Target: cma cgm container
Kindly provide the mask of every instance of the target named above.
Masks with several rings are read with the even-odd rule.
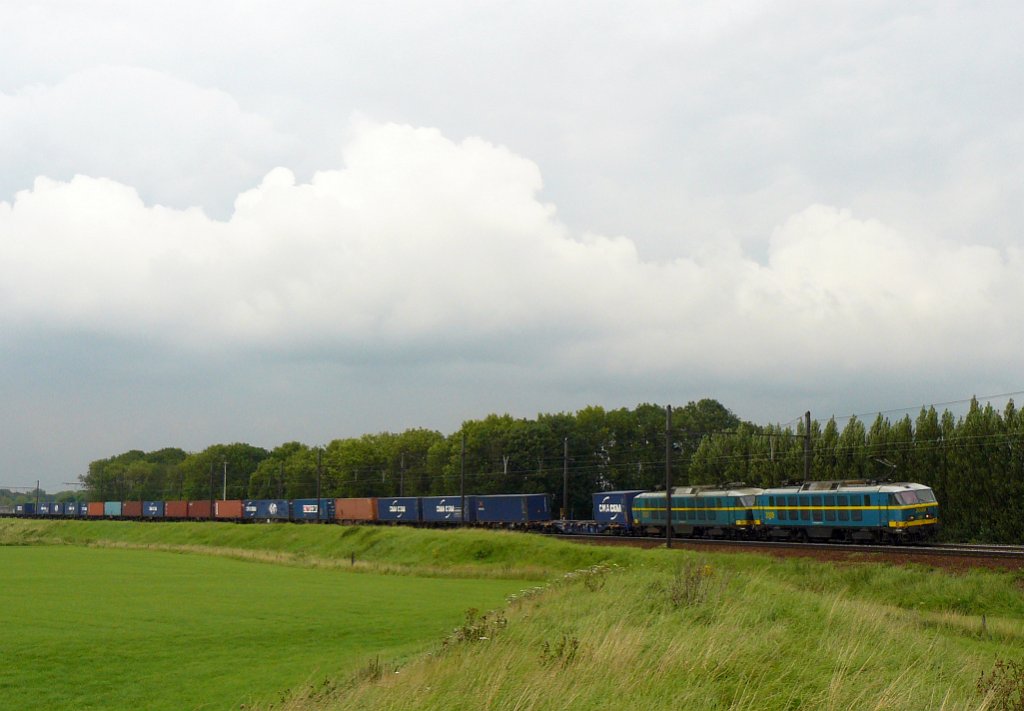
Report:
[[[378,500],[374,498],[337,498],[335,502],[335,519],[342,522],[369,521],[376,521],[378,517]]]
[[[297,521],[333,521],[335,517],[335,500],[323,498],[319,499],[313,499],[297,499],[292,502],[292,520]]]
[[[142,515],[142,502],[137,500],[124,502],[122,509],[122,516],[128,518],[140,518]]]
[[[190,500],[188,503],[188,518],[192,519],[201,520],[211,519],[213,510],[210,500]]]
[[[245,500],[243,508],[243,517],[248,520],[285,521],[289,520],[289,509],[288,500]]]
[[[398,497],[396,498],[378,498],[377,503],[377,512],[378,520],[396,522],[407,522],[416,523],[422,521],[421,500],[417,497]]]
[[[43,502],[39,504],[38,513],[40,515],[50,515],[50,507],[53,505],[48,502]]]
[[[596,522],[605,524],[609,526],[621,526],[627,529],[632,528],[632,508],[633,500],[638,494],[645,493],[641,490],[626,490],[624,491],[602,492],[593,494],[593,517]]]
[[[89,514],[89,502],[82,502],[78,505],[79,507],[79,516],[83,517],[87,517]]]
[[[217,500],[215,503],[215,517],[219,519],[241,520],[243,516],[243,505],[241,500]]]
[[[87,516],[93,518],[102,518],[104,515],[104,502],[87,502]]]
[[[52,503],[50,509],[50,515],[59,516],[64,515],[64,504],[60,503]]]
[[[188,502],[183,500],[179,500],[177,501],[166,501],[164,508],[164,516],[169,519],[184,519],[188,518]]]
[[[517,523],[522,524],[537,521],[549,521],[551,517],[548,494],[510,494],[508,495],[486,495],[476,496],[476,516],[475,520],[479,523]]]
[[[105,501],[103,504],[103,517],[120,517],[122,514],[122,502],[118,501]]]
[[[422,511],[422,520],[425,522],[457,524],[463,522],[475,522],[476,509],[475,496],[470,495],[465,497],[465,517],[462,517],[461,496],[447,496],[422,497],[421,503]]]
[[[79,515],[79,504],[76,502],[67,502],[64,506],[64,516],[74,517]]]

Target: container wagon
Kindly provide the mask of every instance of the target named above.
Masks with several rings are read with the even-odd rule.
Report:
[[[393,523],[420,523],[423,519],[421,501],[420,497],[398,497],[394,498],[381,498],[377,500],[377,515],[379,521]]]
[[[378,498],[337,498],[334,503],[334,512],[336,520],[343,523],[373,522],[378,520]]]
[[[456,496],[442,496],[422,497],[421,502],[422,519],[423,523],[448,524],[471,523],[475,522],[476,507],[475,496],[469,494],[465,498],[465,512],[462,507],[462,497]]]
[[[230,520],[239,521],[243,520],[243,502],[240,500],[216,500],[214,510],[215,518],[222,520]]]
[[[175,501],[168,501],[164,502],[165,508],[164,516],[168,519],[184,520],[189,518],[189,511],[188,502],[184,500],[177,500]]]
[[[288,521],[290,513],[289,501],[281,499],[273,500],[245,500],[243,506],[243,519],[255,521],[260,520],[267,522],[280,521]]]
[[[213,518],[213,509],[211,500],[190,500],[188,503],[188,518],[194,520],[208,520]]]
[[[335,498],[314,499],[297,499],[292,501],[292,520],[300,522],[319,522],[324,521],[333,522],[335,518]]]
[[[498,495],[475,495],[475,522],[483,524],[512,524],[516,526],[524,526],[532,522],[539,522],[550,521],[551,517],[549,498],[547,494],[502,494]]]

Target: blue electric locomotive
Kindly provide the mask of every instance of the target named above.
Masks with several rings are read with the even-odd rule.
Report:
[[[757,497],[757,516],[764,534],[774,539],[906,542],[925,540],[935,537],[939,529],[938,505],[932,489],[916,483],[872,483],[860,481],[824,481],[764,490]]]
[[[757,496],[762,489],[745,487],[725,488],[710,486],[675,487],[672,492],[671,517],[673,533],[685,536],[743,537],[755,528],[757,522],[754,513]],[[664,533],[667,524],[666,507],[666,496],[664,492],[647,492],[634,497],[632,505],[634,526],[652,533]]]

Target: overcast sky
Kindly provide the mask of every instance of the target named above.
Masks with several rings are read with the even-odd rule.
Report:
[[[754,2],[216,2],[0,2],[0,389],[0,485],[66,488],[96,459],[126,451],[241,441],[267,447],[424,426],[451,434],[464,421],[503,411],[516,415],[716,398],[745,420],[784,424],[808,409],[820,419],[1024,390],[1024,240],[1024,5],[1013,2]]]

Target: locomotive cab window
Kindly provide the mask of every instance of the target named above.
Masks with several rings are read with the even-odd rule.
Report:
[[[919,499],[915,491],[905,491],[890,495],[895,499],[898,504],[905,505],[911,505],[919,503]]]

